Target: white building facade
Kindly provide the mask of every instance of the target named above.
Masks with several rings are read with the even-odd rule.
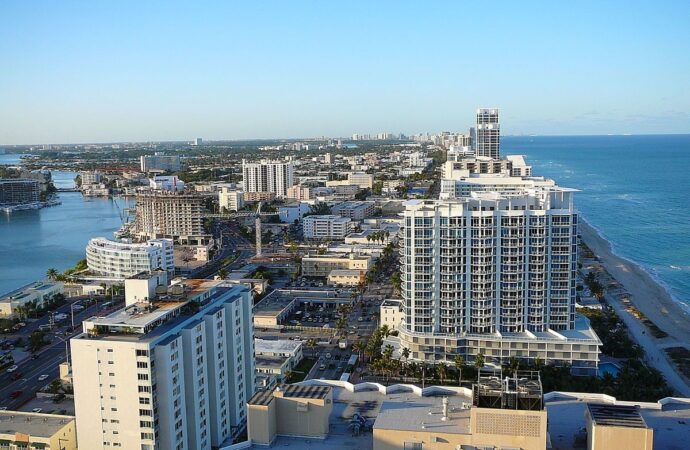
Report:
[[[242,163],[244,192],[268,192],[273,193],[280,198],[286,198],[288,193],[288,189],[294,185],[294,166],[292,162],[262,160],[257,163],[250,163],[243,159]]]
[[[476,128],[475,155],[482,157],[488,157],[497,160],[500,156],[500,133],[499,110],[495,108],[482,108],[477,110],[476,117]]]
[[[527,191],[521,196],[507,197],[491,192],[456,200],[410,201],[405,205],[401,262],[404,320],[400,328],[401,344],[410,349],[413,359],[451,361],[456,353],[472,360],[480,352],[488,361],[503,362],[510,356],[571,364],[574,370],[586,373],[596,372],[599,340],[588,325],[575,320],[575,278],[577,258],[577,235],[578,215],[573,206],[573,190],[555,187]]]
[[[334,215],[313,215],[303,218],[303,229],[304,237],[308,239],[330,239],[343,240],[353,229],[352,219]]]
[[[241,190],[226,188],[228,187],[222,187],[218,194],[219,196],[219,206],[223,211],[223,207],[228,212],[238,211],[244,207],[244,194]]]
[[[244,429],[246,421],[246,402],[253,395],[255,387],[253,338],[251,312],[251,295],[245,287],[230,287],[218,282],[186,280],[162,298],[149,302],[140,302],[105,317],[95,317],[83,323],[84,332],[71,340],[72,365],[79,448],[110,450],[114,448],[145,450],[166,449],[208,450],[227,444]]]
[[[141,272],[159,269],[165,271],[172,276],[174,272],[173,241],[169,239],[155,239],[140,243],[133,243],[125,241],[115,241],[100,237],[89,240],[86,249],[86,258],[89,271],[95,275],[107,278],[122,280]]]

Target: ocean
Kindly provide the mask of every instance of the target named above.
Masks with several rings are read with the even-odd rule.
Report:
[[[610,242],[615,253],[640,265],[668,290],[676,300],[690,306],[690,135],[648,135],[643,136],[503,137],[501,143],[501,154],[525,154],[528,164],[533,164],[533,174],[551,177],[560,185],[581,190],[576,196],[576,205],[582,216]]]

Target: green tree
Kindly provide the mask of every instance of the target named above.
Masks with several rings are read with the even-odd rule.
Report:
[[[226,279],[228,275],[228,273],[226,269],[225,268],[221,268],[218,272],[218,275],[220,279]]]
[[[458,372],[458,383],[459,387],[461,385],[462,375],[462,370],[465,364],[465,361],[463,356],[458,354],[454,358],[454,364]]]
[[[57,281],[58,275],[59,277],[59,272],[54,268],[49,268],[46,274],[49,279],[53,281]]]
[[[480,369],[484,366],[485,360],[485,358],[483,354],[482,353],[478,353],[475,357],[475,361],[474,364],[475,368]]]

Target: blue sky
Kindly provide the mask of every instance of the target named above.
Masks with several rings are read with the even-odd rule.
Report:
[[[690,133],[690,2],[611,2],[467,2],[261,1],[257,2],[51,1],[2,1],[0,12],[0,144],[161,140],[220,139],[329,136],[382,132],[462,131],[469,127],[478,106],[501,107],[504,134]]]

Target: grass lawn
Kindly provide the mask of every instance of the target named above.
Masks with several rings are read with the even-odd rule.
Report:
[[[306,376],[317,361],[315,358],[308,358],[304,357],[300,363],[292,369],[293,375],[290,381],[292,383],[303,381]]]

